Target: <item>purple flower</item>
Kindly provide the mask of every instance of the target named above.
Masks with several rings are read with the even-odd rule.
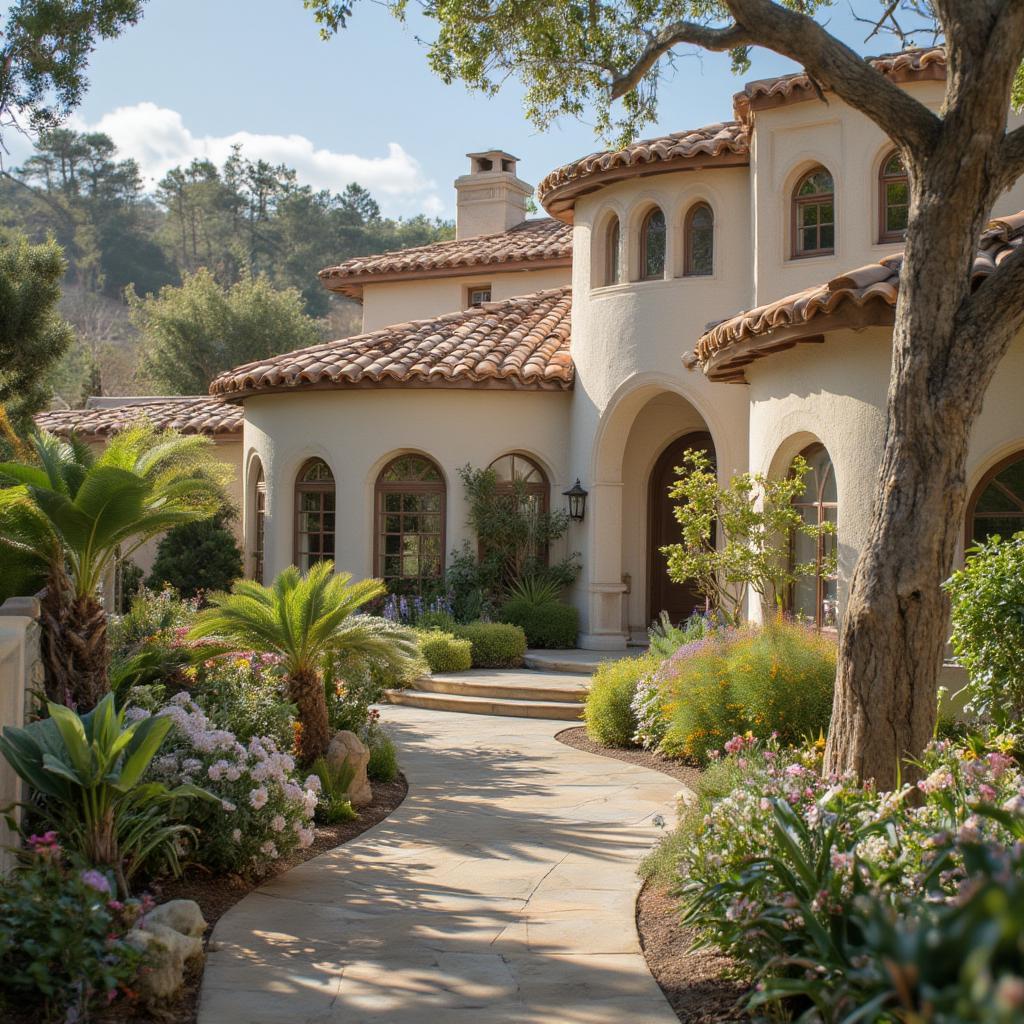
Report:
[[[98,892],[108,895],[111,893],[111,887],[108,879],[103,873],[95,869],[89,869],[81,872],[80,877],[81,881],[87,886]]]

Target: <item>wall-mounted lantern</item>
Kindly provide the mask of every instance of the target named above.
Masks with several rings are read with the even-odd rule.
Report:
[[[562,494],[568,499],[568,510],[570,518],[574,521],[580,522],[584,519],[586,500],[588,493],[581,485],[578,477],[575,484]]]

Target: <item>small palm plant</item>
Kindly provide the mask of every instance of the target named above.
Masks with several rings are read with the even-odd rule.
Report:
[[[402,630],[381,630],[376,619],[355,614],[361,607],[384,594],[384,585],[374,578],[352,583],[351,573],[334,574],[333,562],[325,561],[314,564],[304,577],[294,565],[281,572],[269,587],[247,579],[237,581],[230,592],[208,596],[210,607],[199,614],[189,637],[209,640],[214,651],[256,650],[280,655],[291,701],[296,706],[301,727],[299,754],[303,764],[310,765],[326,752],[330,737],[322,669],[328,659],[346,655],[402,666],[416,650]]]
[[[44,586],[43,612],[46,695],[51,701],[89,711],[108,689],[107,616],[100,598],[101,587],[119,557],[127,557],[148,540],[178,525],[212,517],[224,504],[223,485],[230,471],[214,457],[209,438],[156,431],[151,425],[142,423],[118,433],[98,456],[78,440],[65,441],[45,433],[34,434],[31,443],[37,465],[20,462],[0,463],[0,480],[15,484],[0,491],[0,597],[34,592]]]

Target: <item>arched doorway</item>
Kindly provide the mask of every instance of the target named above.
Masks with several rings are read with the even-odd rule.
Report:
[[[665,610],[674,623],[681,623],[696,610],[704,610],[706,600],[691,585],[674,583],[668,576],[666,556],[661,553],[661,548],[678,541],[680,537],[679,526],[674,517],[675,502],[669,496],[669,491],[677,478],[675,468],[681,464],[683,453],[689,449],[705,451],[715,463],[715,453],[711,435],[705,430],[686,434],[670,443],[658,457],[650,476],[648,504],[648,620],[654,620]]]

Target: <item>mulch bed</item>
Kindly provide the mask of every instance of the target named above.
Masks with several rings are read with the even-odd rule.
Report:
[[[647,965],[682,1024],[727,1024],[750,1019],[734,1009],[747,990],[742,983],[727,977],[731,964],[728,958],[712,949],[691,950],[694,931],[681,924],[677,900],[668,886],[647,881],[641,890],[636,906],[636,923]],[[607,748],[589,739],[584,727],[573,727],[557,733],[555,738],[566,745],[595,754],[635,764],[664,773],[693,788],[701,774],[697,769],[654,752],[630,748]]]
[[[271,878],[303,862],[352,840],[388,817],[404,800],[409,788],[404,776],[391,783],[372,782],[373,803],[361,809],[357,819],[327,826],[317,826],[314,844],[277,864],[273,873],[256,881],[247,881],[237,876],[212,876],[190,871],[181,879],[158,882],[151,886],[152,895],[160,903],[179,898],[196,900],[209,926],[204,941],[208,942],[213,927],[219,918],[246,895]],[[196,1024],[199,992],[202,978],[202,963],[197,963],[192,968],[180,997],[173,1005],[143,1009],[127,1003],[114,1004],[109,1010],[96,1015],[95,1019],[106,1024]],[[21,1020],[16,1018],[11,1024],[36,1024],[39,1015],[34,1014]]]

